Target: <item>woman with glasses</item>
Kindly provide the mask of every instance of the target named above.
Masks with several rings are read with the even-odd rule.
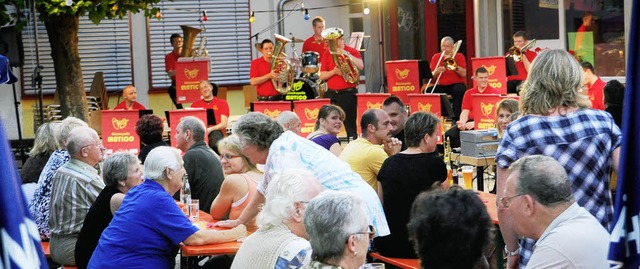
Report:
[[[220,192],[211,205],[210,213],[213,218],[219,220],[224,219],[228,214],[228,219],[237,219],[254,195],[258,184],[262,179],[263,173],[257,169],[256,165],[249,160],[241,151],[241,146],[237,136],[231,135],[218,142],[218,147],[220,154],[221,163],[225,174],[225,178],[221,186]],[[248,231],[253,231],[257,229],[255,218],[246,223]]]
[[[370,242],[376,234],[374,227],[369,224],[363,201],[353,194],[337,191],[325,191],[310,201],[307,207],[304,222],[309,241],[312,247],[314,260],[307,266],[303,267],[309,269],[331,269],[335,268],[356,269],[362,266],[365,262]]]
[[[90,258],[98,243],[101,234],[111,221],[116,211],[120,206],[127,192],[132,188],[143,182],[143,174],[142,167],[138,159],[135,155],[127,152],[117,152],[109,157],[105,160],[102,167],[103,179],[106,186],[99,194],[86,216],[76,244],[75,251],[76,266],[79,268],[86,268]]]
[[[309,134],[306,138],[325,148],[337,156],[339,156],[342,150],[337,136],[340,132],[345,118],[345,112],[339,107],[335,105],[323,105],[319,111],[317,120],[315,124],[315,131]]]
[[[147,157],[144,166],[144,182],[128,192],[120,207],[107,228],[103,232],[96,248],[89,262],[88,268],[173,268],[176,254],[180,244],[191,245],[199,245],[212,244],[233,241],[246,235],[246,228],[242,225],[230,230],[219,231],[209,230],[199,230],[182,211],[171,195],[180,190],[185,172],[184,163],[177,150],[171,147],[161,146],[152,150]]]

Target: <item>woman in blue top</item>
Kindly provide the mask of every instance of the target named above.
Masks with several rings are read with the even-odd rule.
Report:
[[[119,209],[114,216],[112,221],[103,233],[89,263],[88,268],[173,268],[174,258],[181,242],[187,245],[201,245],[232,241],[246,235],[246,229],[243,225],[226,231],[198,230],[184,214],[171,196],[180,189],[185,171],[182,159],[176,149],[170,147],[162,146],[152,150],[146,158],[144,170],[145,182],[128,192]]]
[[[309,134],[306,138],[325,148],[337,156],[339,156],[341,152],[340,142],[337,137],[342,128],[345,117],[345,112],[339,107],[335,105],[323,105],[319,111],[317,120],[315,124],[315,131]]]

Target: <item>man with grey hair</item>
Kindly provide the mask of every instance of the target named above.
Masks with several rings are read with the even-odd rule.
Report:
[[[264,268],[298,268],[309,263],[311,259],[311,247],[306,238],[307,236],[303,222],[306,207],[311,199],[323,191],[323,187],[316,181],[311,172],[304,170],[294,170],[286,170],[281,174],[275,175],[266,192],[266,201],[262,210],[258,217],[258,223],[261,228],[245,239],[235,257],[231,268],[237,269],[246,268],[255,268],[257,263]]]
[[[282,111],[278,116],[276,120],[284,129],[286,131],[291,131],[296,134],[299,135],[301,134],[301,123],[300,119],[296,113],[289,111]]]
[[[432,87],[427,88],[426,92],[443,93],[449,94],[453,97],[453,101],[452,105],[454,114],[452,118],[457,121],[462,109],[462,103],[464,95],[467,89],[465,85],[467,72],[467,66],[465,57],[462,53],[458,52],[454,55],[452,55],[454,48],[454,39],[448,35],[441,39],[441,52],[434,54],[430,62],[430,67],[438,84]],[[444,60],[449,58],[455,60],[456,66],[445,67]]]
[[[217,154],[204,142],[205,137],[205,124],[199,119],[192,116],[182,118],[176,129],[175,139],[177,148],[184,152],[183,159],[192,193],[191,195],[193,199],[199,199],[200,209],[208,213],[211,207],[212,202],[218,194],[224,177],[221,163]],[[179,196],[179,193],[174,194]]]
[[[71,116],[64,119],[60,125],[60,129],[54,134],[58,144],[58,149],[53,152],[49,158],[44,168],[40,174],[38,181],[38,186],[29,205],[29,210],[34,219],[40,233],[41,239],[45,240],[50,237],[50,232],[48,224],[49,220],[50,201],[51,197],[52,179],[58,169],[69,161],[70,157],[65,147],[69,134],[75,127],[88,126],[87,123],[77,118]]]
[[[50,247],[52,260],[58,264],[76,266],[74,251],[76,243],[86,215],[99,194],[105,186],[98,172],[94,167],[102,160],[104,148],[96,131],[86,126],[73,129],[70,133],[66,144],[66,148],[71,158],[66,164],[59,168],[52,180],[50,217],[48,222],[51,233]]]
[[[501,210],[508,210],[518,235],[536,240],[533,252],[527,266],[531,268],[608,268],[607,258],[609,235],[605,229],[590,213],[575,202],[571,188],[571,184],[563,166],[551,157],[540,155],[531,155],[519,159],[510,166],[504,195],[500,200]],[[518,255],[518,250],[511,252],[505,248],[506,255]]]

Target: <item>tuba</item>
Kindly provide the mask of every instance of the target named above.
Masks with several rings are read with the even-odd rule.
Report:
[[[343,77],[346,82],[351,83],[355,83],[359,82],[360,78],[359,70],[356,66],[352,59],[347,55],[338,52],[337,47],[337,39],[343,36],[343,30],[336,27],[323,30],[321,34],[323,38],[329,40],[329,49],[336,67],[340,69]]]
[[[194,55],[193,47],[197,36],[202,30],[203,29],[200,29],[184,25],[179,26],[182,28],[183,32],[183,45],[182,50],[181,57],[194,57],[198,55]]]
[[[517,46],[512,46],[509,50],[509,55],[507,55],[507,57],[511,56],[514,60],[515,62],[519,62],[521,59],[524,53],[525,52],[533,47],[536,43],[536,39],[533,39],[524,46],[521,48],[515,47]]]
[[[291,40],[281,35],[275,34],[276,42],[270,65],[270,71],[278,74],[277,78],[271,80],[275,89],[281,94],[285,94],[290,91],[295,77],[295,71],[293,67],[291,62],[287,59],[287,55],[283,51],[285,46],[287,42],[291,42]]]

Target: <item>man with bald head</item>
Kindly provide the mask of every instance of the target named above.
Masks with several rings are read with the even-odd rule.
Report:
[[[585,209],[581,207],[576,203],[571,189],[571,185],[564,167],[553,158],[541,155],[531,155],[519,159],[510,166],[505,190],[499,204],[502,210],[507,211],[518,235],[536,240],[527,268],[608,268],[607,258],[609,242],[609,235],[606,229]],[[510,256],[518,256],[520,251],[510,251],[505,247],[505,255]]]
[[[373,189],[377,191],[377,176],[382,164],[387,157],[400,152],[402,146],[402,142],[396,138],[392,137],[392,131],[393,127],[389,116],[384,110],[378,109],[369,109],[363,113],[360,123],[362,136],[348,144],[340,154],[340,159],[348,163],[353,171],[359,174]]]
[[[123,101],[114,108],[114,110],[146,110],[146,108],[141,104],[137,102],[136,103],[137,97],[137,92],[135,88],[131,85],[124,87],[122,94],[123,92],[122,98],[123,96],[124,101]]]
[[[75,266],[75,258],[74,253],[76,242],[86,215],[99,194],[105,186],[98,172],[94,167],[102,161],[104,148],[96,131],[83,125],[72,130],[66,142],[66,148],[71,158],[68,162],[58,169],[52,180],[53,182],[50,207],[49,227],[51,232],[50,246],[51,258],[56,263],[67,266]]]

